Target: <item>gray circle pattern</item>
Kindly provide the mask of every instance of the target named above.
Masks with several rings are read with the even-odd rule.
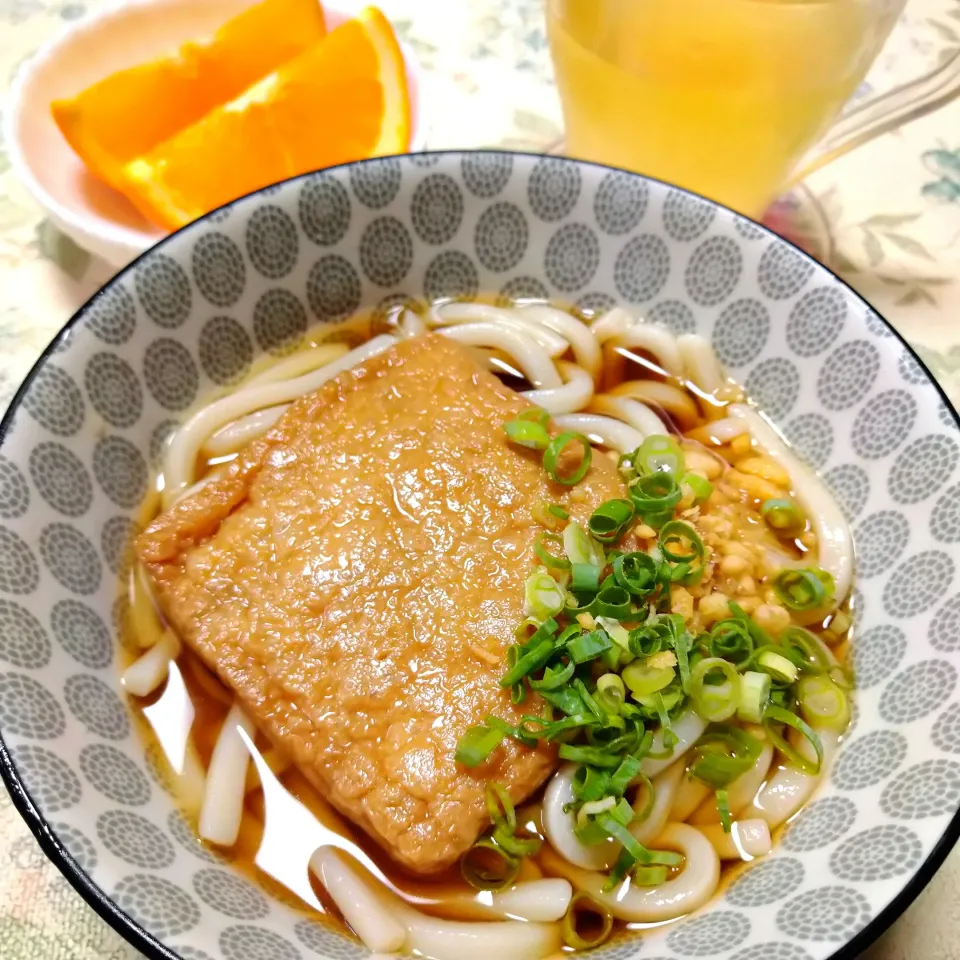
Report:
[[[479,286],[479,278],[477,269],[470,257],[460,251],[450,250],[437,255],[427,266],[423,283],[424,292],[428,300],[447,298],[460,298],[470,300],[476,296]]]
[[[589,292],[576,300],[575,308],[581,317],[587,319],[599,316],[616,306],[616,300],[607,294],[596,292]]]
[[[883,510],[867,517],[856,527],[855,540],[857,552],[857,574],[863,578],[871,578],[887,571],[890,564],[896,561],[907,545],[910,532],[909,522],[903,514],[893,510]]]
[[[178,886],[161,877],[141,874],[123,878],[114,890],[112,896],[118,906],[136,919],[155,936],[162,939],[183,934],[197,925],[201,919],[201,912],[195,901]]]
[[[489,199],[499,194],[506,186],[510,179],[513,169],[513,158],[508,154],[468,154],[461,159],[461,175],[468,190],[475,196],[485,199]]]
[[[39,569],[35,557],[27,544],[14,532],[4,527],[0,527],[0,589],[6,593],[23,595],[33,593],[39,581]]]
[[[113,659],[112,639],[108,628],[95,611],[82,602],[68,598],[56,602],[50,612],[50,626],[54,638],[73,659],[89,669],[103,669],[110,665]]]
[[[708,956],[718,952],[718,946],[722,949],[732,949],[744,941],[750,934],[750,921],[738,912],[715,909],[710,912],[687,920],[667,936],[667,944],[681,956]]]
[[[847,833],[857,818],[857,807],[850,799],[838,796],[829,796],[809,803],[789,824],[782,838],[782,844],[785,849],[795,852],[807,852],[829,845]]]
[[[192,307],[192,297],[189,278],[181,265],[167,254],[157,253],[139,262],[135,270],[134,279],[137,295],[146,314],[157,326],[167,329],[177,329],[187,320]]]
[[[954,812],[960,801],[960,762],[947,759],[932,759],[909,767],[887,785],[884,789],[880,799],[881,810],[893,820],[906,820],[923,819]]]
[[[599,243],[596,234],[586,225],[579,223],[571,223],[563,226],[553,235],[547,245],[544,262],[544,268],[548,279],[555,288],[566,293],[577,291],[591,282],[599,265],[600,255]]]
[[[941,551],[927,551],[911,557],[894,571],[883,590],[883,607],[891,617],[906,618],[915,616],[930,608],[946,593],[952,583],[954,574],[954,563],[949,555]]]
[[[863,736],[853,740],[839,756],[831,774],[831,781],[839,790],[854,791],[872,787],[889,777],[903,764],[908,752],[908,741],[904,735],[895,731],[882,729],[869,732]]]
[[[893,677],[882,693],[879,705],[879,711],[882,718],[888,722],[896,724],[906,724],[927,715],[944,704],[956,688],[957,670],[947,660],[927,660],[913,664]]]
[[[796,365],[786,358],[772,357],[762,361],[751,370],[744,382],[747,393],[758,406],[774,420],[778,420],[787,416],[793,408],[799,395],[800,387],[800,375]]]
[[[942,542],[949,543],[960,541],[960,485],[953,485],[938,500],[932,511],[930,519],[930,531],[933,537]]]
[[[195,283],[202,296],[214,306],[225,308],[234,305],[242,296],[246,281],[246,270],[241,250],[230,238],[221,233],[209,232],[202,236],[194,247],[192,255],[192,270]]]
[[[181,812],[175,809],[168,816],[166,822],[169,833],[178,844],[185,850],[205,862],[213,864],[221,863],[224,858],[219,855],[212,849],[208,849],[198,837],[195,828],[189,823]]]
[[[736,954],[731,960],[811,960],[810,954],[799,946],[786,942],[774,942],[754,945]]]
[[[89,874],[95,869],[98,861],[97,848],[89,838],[74,826],[60,822],[54,822],[51,826],[58,839],[65,848],[81,870]]]
[[[833,431],[829,419],[818,413],[808,413],[795,418],[787,423],[784,428],[784,434],[799,455],[814,467],[819,468],[829,459],[834,443]]]
[[[129,428],[139,420],[143,404],[143,394],[139,378],[130,365],[116,354],[99,353],[92,356],[85,369],[84,384],[92,406],[107,423],[117,428]]]
[[[757,300],[745,299],[733,302],[724,308],[717,320],[712,337],[712,343],[722,363],[731,367],[741,367],[754,361],[763,349],[770,331],[770,316],[765,306]]]
[[[253,267],[261,276],[274,280],[287,276],[296,266],[299,253],[299,242],[296,224],[284,210],[275,205],[265,205],[255,210],[248,221],[245,233],[245,243],[248,257]]]
[[[249,925],[234,925],[223,930],[219,938],[219,944],[224,960],[301,960],[302,955],[298,949],[280,935],[261,927]]]
[[[64,697],[67,705],[73,715],[88,729],[103,739],[118,741],[126,738],[130,729],[127,709],[110,687],[97,677],[90,674],[80,674],[68,678],[64,687]]]
[[[897,669],[906,651],[907,641],[903,630],[893,624],[878,624],[864,631],[855,641],[853,648],[853,664],[857,688],[863,690],[874,686],[889,677],[892,671]]]
[[[254,307],[253,323],[254,335],[259,346],[263,350],[276,356],[291,352],[300,343],[308,325],[307,314],[299,298],[283,288],[265,291]]]
[[[238,383],[246,374],[253,359],[253,345],[248,334],[241,324],[229,316],[216,316],[206,322],[201,331],[198,351],[200,364],[205,374],[215,383],[222,386],[229,386]]]
[[[307,300],[315,316],[322,322],[331,322],[344,319],[358,309],[360,302],[360,277],[353,265],[342,256],[332,254],[323,257],[314,264],[310,271],[307,282]]]
[[[119,345],[127,342],[133,334],[136,326],[136,307],[134,299],[126,287],[119,283],[107,288],[94,299],[89,306],[88,321],[91,330],[101,341],[113,345]]]
[[[370,956],[366,948],[346,937],[338,934],[321,922],[315,922],[308,920],[301,920],[294,926],[294,932],[300,943],[327,960],[361,960]]]
[[[781,857],[757,862],[736,878],[727,891],[726,901],[735,906],[745,908],[753,908],[767,905],[790,895],[803,883],[805,871],[802,862],[794,858]]]
[[[144,379],[148,390],[157,402],[167,410],[176,411],[184,410],[192,404],[198,391],[199,377],[196,365],[190,352],[183,344],[168,338],[155,340],[147,349],[144,358]]]
[[[301,226],[308,238],[316,244],[322,246],[331,246],[341,241],[349,228],[351,217],[351,204],[348,191],[340,182],[327,174],[319,173],[305,180],[299,197],[298,212]]]
[[[557,222],[570,214],[577,202],[581,188],[581,176],[578,168],[555,158],[544,157],[536,162],[528,180],[527,195],[530,206],[536,217],[549,223]]]
[[[240,877],[218,868],[204,868],[193,875],[193,887],[198,897],[205,903],[224,915],[237,919],[253,920],[261,919],[269,914],[270,908],[263,896],[250,884]]]
[[[413,243],[407,228],[395,217],[382,217],[371,222],[365,229],[361,238],[359,251],[361,267],[370,281],[381,286],[394,286],[402,282],[409,272],[413,261]]]
[[[833,343],[843,328],[847,313],[846,297],[840,289],[833,287],[817,287],[805,294],[792,308],[787,322],[786,335],[788,345],[800,357],[811,357],[823,352]]]
[[[870,491],[870,482],[866,471],[858,465],[852,464],[843,464],[832,468],[825,473],[824,479],[842,509],[848,520],[853,520],[859,515],[868,500]]]
[[[802,894],[782,907],[777,914],[776,923],[787,936],[814,941],[846,941],[866,925],[871,916],[870,906],[865,897],[855,890],[845,887],[825,887]]]
[[[814,274],[815,268],[813,261],[792,248],[774,240],[766,249],[761,257],[758,268],[757,281],[762,293],[772,300],[785,300],[797,294]]]
[[[42,426],[57,436],[73,436],[80,430],[84,421],[85,407],[80,389],[69,374],[52,364],[46,364],[37,372],[23,401],[24,409]]]
[[[41,442],[32,450],[29,459],[30,474],[34,487],[43,499],[61,514],[70,517],[78,517],[86,513],[92,501],[93,491],[89,476],[81,460],[67,448],[57,442]]]
[[[97,441],[93,454],[93,468],[98,484],[111,501],[123,508],[132,509],[138,506],[146,490],[147,478],[147,464],[138,448],[127,439],[117,436],[107,436]]]
[[[937,748],[948,753],[960,753],[960,703],[955,703],[942,713],[935,723],[931,733],[931,740]]]
[[[928,636],[931,646],[935,649],[942,652],[953,652],[960,649],[960,595],[955,595],[936,611],[929,625]]]
[[[707,201],[696,196],[678,191],[670,191],[664,202],[662,217],[664,228],[668,236],[679,242],[689,242],[699,237],[709,228],[715,217],[717,208]]]
[[[463,219],[464,203],[461,191],[455,180],[446,174],[432,174],[421,181],[414,192],[411,205],[411,221],[414,231],[424,242],[434,245],[444,245],[455,236]]]
[[[97,791],[115,802],[133,806],[141,806],[149,801],[151,794],[149,783],[135,762],[118,749],[108,744],[94,743],[82,748],[79,757],[80,768],[85,778]]]
[[[897,457],[889,475],[888,488],[892,498],[901,504],[914,504],[926,499],[936,493],[952,473],[957,464],[960,450],[954,440],[942,434],[930,434],[910,442]]]
[[[79,779],[66,761],[50,750],[31,744],[19,744],[13,746],[10,751],[12,761],[22,777],[35,802],[46,812],[53,813],[70,808],[80,801],[82,794],[82,787]]]
[[[852,432],[852,444],[857,454],[866,459],[879,459],[892,453],[911,430],[917,415],[917,403],[908,392],[898,389],[888,391],[875,396],[857,415]]]
[[[516,266],[523,257],[527,247],[529,232],[526,219],[522,211],[514,203],[500,202],[489,206],[481,216],[476,227],[474,241],[478,260],[487,269],[494,272],[504,272]]]
[[[864,831],[847,839],[831,854],[830,867],[837,879],[856,883],[877,882],[913,871],[922,859],[922,845],[915,832],[904,826],[893,824],[884,824]]]
[[[46,567],[58,582],[73,592],[82,595],[92,595],[99,587],[102,576],[101,562],[95,548],[76,528],[66,524],[55,523],[45,527],[41,534],[39,546],[41,557]]]
[[[17,668],[34,669],[41,669],[49,663],[51,655],[51,645],[47,634],[43,627],[30,611],[13,602],[0,598],[0,659]]]
[[[360,202],[371,209],[379,210],[388,205],[394,200],[400,188],[402,175],[400,162],[393,158],[384,158],[383,162],[354,165],[350,167],[349,174],[350,183],[354,194]]]
[[[595,193],[593,208],[597,224],[601,231],[612,236],[621,236],[635,229],[644,217],[649,201],[649,188],[645,182],[620,171],[612,171],[604,175]]]
[[[739,244],[730,237],[714,236],[705,241],[694,250],[684,274],[685,286],[690,298],[699,306],[715,306],[729,297],[739,282],[742,270],[743,258]]]
[[[25,514],[29,506],[30,498],[29,487],[20,469],[11,461],[4,457],[0,456],[0,518],[9,519],[15,519]]]
[[[858,403],[867,395],[874,383],[880,367],[880,356],[878,350],[867,340],[848,341],[831,353],[821,368],[817,383],[817,393],[823,408],[830,410],[843,410]]]
[[[549,296],[549,290],[540,280],[529,276],[517,276],[506,282],[499,291],[498,303],[511,307],[517,300],[547,300]]]
[[[106,811],[98,817],[96,824],[97,835],[102,843],[112,854],[130,865],[146,869],[162,869],[171,865],[175,858],[175,851],[164,831],[145,818],[130,811],[117,809]]]
[[[60,736],[67,729],[63,711],[58,700],[45,686],[30,676],[18,673],[1,673],[0,678],[0,727],[6,736],[17,735],[36,740],[49,740]]]
[[[696,322],[693,312],[686,303],[676,300],[663,300],[652,306],[647,312],[649,322],[663,326],[670,330],[677,336],[694,332],[696,328]],[[610,303],[611,308],[616,304]]]
[[[638,303],[654,298],[661,292],[669,277],[671,264],[669,249],[661,238],[653,234],[642,234],[629,241],[617,256],[614,266],[614,283],[621,296],[629,302]]]

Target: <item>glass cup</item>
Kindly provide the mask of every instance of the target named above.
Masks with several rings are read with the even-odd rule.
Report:
[[[566,126],[565,154],[632,170],[682,186],[757,219],[791,182],[873,136],[942,104],[960,91],[960,54],[940,64],[936,70],[874,100],[864,100],[835,120],[866,74],[898,18],[906,0],[547,0],[548,34]]]

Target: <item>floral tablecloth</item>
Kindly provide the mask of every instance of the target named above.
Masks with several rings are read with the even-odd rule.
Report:
[[[956,402],[960,402],[960,100],[885,136],[821,170],[783,201],[776,213],[780,223],[857,288],[920,352]],[[542,22],[542,0],[379,0],[420,58],[427,76],[429,145],[434,148],[492,145],[540,151],[557,142],[562,131]],[[113,272],[46,223],[14,178],[0,141],[0,410],[44,347],[72,312]],[[137,954],[85,905],[40,851],[5,795],[0,789],[0,956],[5,960],[135,960]],[[907,13],[857,97],[890,89],[960,53],[960,0],[910,0]],[[912,908],[866,956],[864,960],[960,960],[960,907],[954,893],[960,886],[960,853],[958,849]],[[0,98],[20,63],[70,22],[106,4],[106,0],[0,0]]]

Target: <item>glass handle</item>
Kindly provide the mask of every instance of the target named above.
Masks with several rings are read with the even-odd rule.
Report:
[[[882,134],[935,111],[960,95],[960,48],[951,51],[937,67],[925,74],[858,104],[845,113],[818,144],[813,153],[805,159],[791,178],[791,183],[795,184],[826,165]]]

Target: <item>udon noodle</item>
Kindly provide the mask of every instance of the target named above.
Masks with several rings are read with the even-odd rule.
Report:
[[[526,586],[528,619],[513,666],[554,616],[564,616],[575,634],[594,638],[603,647],[582,673],[601,708],[653,733],[604,767],[608,739],[557,737],[563,759],[543,790],[519,810],[492,792],[493,831],[480,849],[511,865],[502,883],[489,863],[473,873],[480,891],[455,877],[424,883],[399,874],[365,838],[352,831],[257,728],[232,695],[162,619],[140,567],[130,573],[130,631],[139,653],[124,670],[122,684],[138,701],[168,761],[168,773],[204,842],[234,850],[236,861],[281,882],[307,906],[340,919],[374,952],[419,955],[445,960],[535,960],[600,942],[619,926],[659,924],[687,915],[710,901],[721,882],[722,864],[748,861],[771,852],[773,833],[808,801],[827,769],[849,719],[850,680],[841,659],[849,635],[853,550],[849,526],[826,488],[726,375],[708,342],[696,334],[677,336],[619,307],[589,321],[544,303],[505,306],[452,302],[397,309],[385,331],[363,339],[358,321],[345,328],[354,345],[316,336],[295,353],[255,369],[239,386],[196,409],[169,439],[156,491],[144,506],[144,522],[217,476],[241,448],[271,431],[293,401],[402,340],[434,332],[461,344],[544,414],[529,417],[511,436],[536,437],[549,418],[550,434],[580,435],[619,463],[627,490],[618,535],[628,532],[666,581],[650,599],[614,616],[603,602],[579,606],[577,578],[598,541],[588,532],[555,513],[540,516],[550,547]],[[575,663],[554,659],[512,685],[567,691],[555,678]],[[666,473],[677,494],[666,521],[639,506]],[[594,774],[609,792],[594,799],[586,784]],[[600,548],[598,572],[623,552]],[[604,581],[619,598],[621,568]],[[673,641],[656,640],[672,623]],[[579,733],[599,729],[588,717]],[[610,786],[626,768],[627,781]],[[645,569],[632,553],[635,574]]]

